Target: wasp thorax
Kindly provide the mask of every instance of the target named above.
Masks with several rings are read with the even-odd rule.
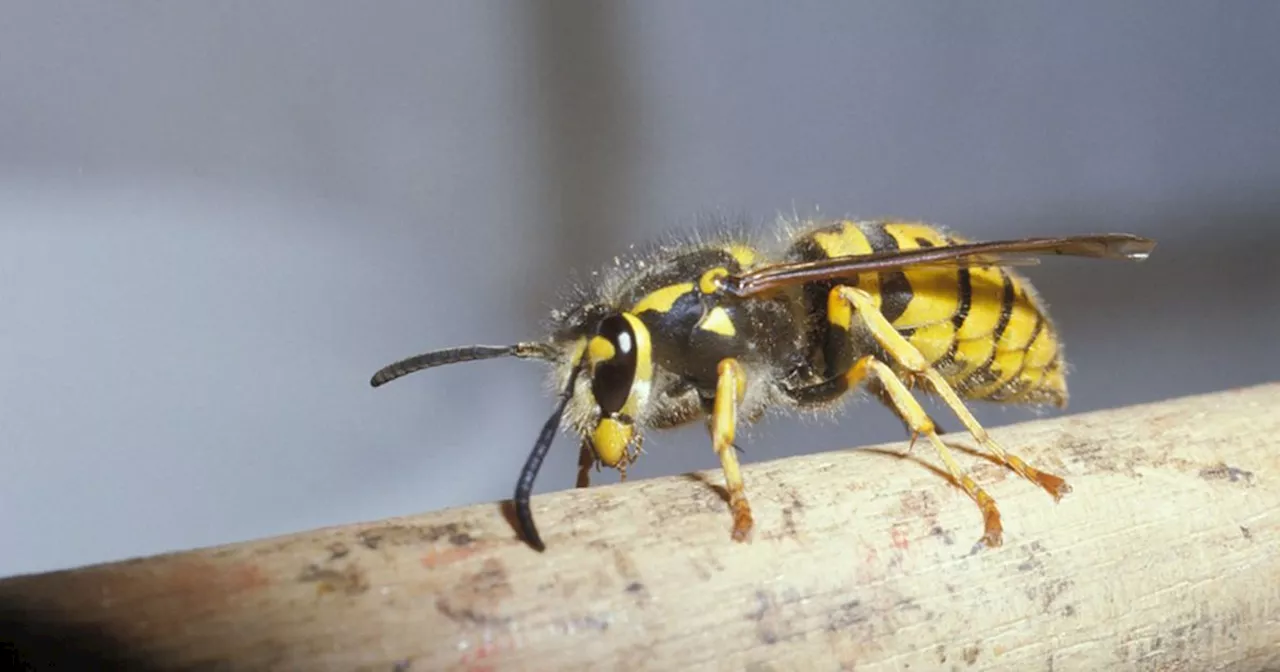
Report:
[[[586,356],[590,364],[592,393],[599,411],[598,419],[591,436],[591,443],[598,458],[607,466],[617,466],[625,460],[636,437],[635,424],[641,405],[646,401],[652,372],[648,331],[640,320],[626,313],[620,313],[604,318],[587,344]]]

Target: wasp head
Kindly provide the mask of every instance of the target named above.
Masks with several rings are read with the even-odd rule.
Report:
[[[578,314],[555,338],[565,355],[553,376],[553,383],[558,387],[565,386],[573,369],[580,368],[583,375],[576,381],[566,412],[567,423],[582,437],[602,465],[623,468],[630,462],[641,439],[639,429],[652,388],[653,370],[652,348],[648,329],[635,315],[594,306]]]

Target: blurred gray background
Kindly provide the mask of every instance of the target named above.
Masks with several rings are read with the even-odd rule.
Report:
[[[571,269],[588,271],[620,251],[718,212],[766,226],[779,212],[901,216],[946,223],[974,239],[1119,230],[1154,236],[1161,244],[1147,265],[1055,259],[1029,271],[1059,320],[1072,366],[1072,412],[1276,380],[1280,232],[1280,4],[1264,2],[1063,3],[463,2],[187,2],[0,1],[0,574],[50,569],[509,497],[521,464],[551,405],[536,362],[496,361],[439,369],[372,391],[366,381],[379,366],[429,348],[531,338]],[[902,427],[875,403],[850,405],[841,422],[769,421],[742,441],[748,461],[901,439]],[[650,438],[636,478],[717,467],[705,431],[698,426]],[[577,445],[562,436],[543,470],[537,492],[572,487]],[[983,407],[979,417],[995,426],[1035,417],[1029,411]]]

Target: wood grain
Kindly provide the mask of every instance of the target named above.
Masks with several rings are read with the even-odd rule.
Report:
[[[1037,464],[1066,477],[1075,490],[1056,505],[1043,491],[971,452],[959,455],[999,504],[1006,524],[1003,548],[974,551],[982,530],[979,511],[959,489],[919,460],[936,460],[921,444],[905,459],[903,443],[744,465],[757,528],[748,545],[729,541],[730,520],[717,471],[537,496],[533,505],[549,549],[540,555],[520,542],[498,503],[0,581],[1,624],[14,649],[33,660],[130,665],[132,669],[449,670],[705,669],[1014,670],[1280,670],[1280,383],[1244,389],[994,429],[998,441]],[[951,445],[972,446],[965,436],[949,435]]]

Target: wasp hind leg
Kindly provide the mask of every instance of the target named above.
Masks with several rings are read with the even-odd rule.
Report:
[[[992,438],[969,411],[955,391],[937,370],[930,366],[924,356],[905,338],[896,330],[876,307],[870,295],[864,291],[848,286],[839,286],[831,290],[852,307],[854,316],[859,317],[877,341],[894,360],[912,374],[926,380],[976,440],[1016,473],[1046,490],[1057,500],[1072,490],[1062,478],[1033,468],[1017,456],[1010,453]]]
[[[904,415],[894,403],[891,396],[885,386],[877,379],[873,378],[866,381],[865,389],[878,401],[895,415],[903,424],[905,431],[912,434],[910,419]],[[948,433],[934,417],[928,416],[935,432],[941,437]],[[909,454],[914,445],[914,441],[903,454]]]
[[[1002,542],[1002,526],[999,511],[993,499],[977,485],[973,478],[963,471],[939,436],[932,420],[904,383],[888,365],[871,355],[865,355],[856,361],[845,374],[814,386],[793,391],[791,396],[801,403],[822,401],[834,398],[865,383],[873,384],[886,404],[890,405],[907,427],[914,440],[923,435],[932,444],[953,480],[977,503],[984,520],[983,543],[990,547],[1000,546]]]
[[[746,391],[746,374],[740,363],[731,357],[719,362],[717,369],[718,378],[710,427],[714,449],[721,463],[733,518],[732,538],[736,541],[746,541],[753,526],[753,518],[747,498],[734,446],[738,409]]]

